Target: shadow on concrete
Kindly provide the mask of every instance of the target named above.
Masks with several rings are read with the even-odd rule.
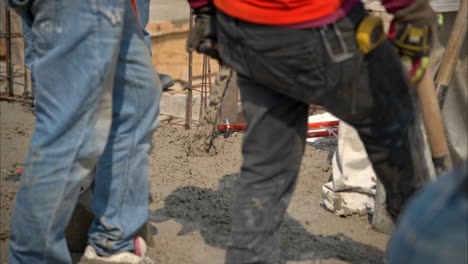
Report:
[[[5,182],[6,181],[13,182],[19,182],[20,180],[20,178],[21,174],[16,172],[15,173],[11,173],[4,177]]]
[[[182,228],[178,235],[184,235],[190,232],[199,230],[207,244],[214,247],[226,249],[229,241],[231,194],[237,174],[226,175],[221,179],[217,190],[206,189],[190,186],[178,188],[165,199],[165,207],[151,212],[150,220],[157,223],[173,220],[181,224]],[[304,226],[287,214],[281,227],[282,237],[282,260],[300,261],[305,260],[319,260],[335,258],[355,264],[382,263],[383,252],[375,247],[354,241],[350,238],[340,233],[332,236],[315,235],[308,232]]]

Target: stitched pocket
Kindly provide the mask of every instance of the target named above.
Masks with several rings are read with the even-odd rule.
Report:
[[[31,13],[34,18],[32,26],[32,33],[34,40],[34,45],[38,50],[49,49],[53,47],[58,35],[64,30],[60,23],[58,14],[59,4],[58,0],[34,0],[31,6]]]

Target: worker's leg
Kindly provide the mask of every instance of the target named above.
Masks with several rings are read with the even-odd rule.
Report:
[[[131,8],[127,8],[124,23],[124,27],[114,84],[112,128],[107,146],[96,167],[95,188],[93,204],[96,218],[89,232],[89,244],[93,246],[100,255],[110,255],[116,252],[125,251],[133,251],[133,243],[134,233],[146,222],[148,215],[148,193],[149,189],[148,176],[148,154],[152,140],[152,132],[156,128],[161,90],[161,85],[152,66],[150,55],[144,41],[143,34],[138,21]]]
[[[365,146],[370,161],[377,176],[386,189],[387,210],[392,217],[396,219],[400,211],[409,198],[428,177],[427,167],[425,163],[423,141],[417,118],[418,108],[415,92],[415,87],[409,84],[403,72],[400,59],[388,40],[364,57],[358,50],[355,54],[360,59],[358,64],[351,61],[345,62],[338,66],[337,70],[342,72],[343,78],[332,91],[334,95],[330,95],[328,100],[321,100],[322,104],[338,117],[355,127]],[[364,10],[356,10],[351,12],[347,20],[338,21],[336,25],[344,30],[350,21],[356,27],[362,18]],[[355,38],[346,39],[349,50],[356,50]]]
[[[396,219],[401,207],[421,184],[421,178],[427,177],[427,169],[424,161],[422,139],[416,119],[417,111],[417,102],[415,98],[415,88],[408,84],[401,67],[400,59],[388,41],[366,56],[359,51],[356,44],[355,30],[364,17],[368,15],[361,5],[357,5],[349,14],[332,25],[320,28],[301,30],[255,25],[233,19],[223,14],[219,16],[219,38],[221,55],[226,62],[242,75],[251,74],[251,78],[262,85],[301,102],[323,105],[334,114],[355,127],[364,143],[375,172],[386,188],[389,213]],[[279,40],[272,42],[273,37]]]
[[[150,33],[145,29],[149,21],[150,15],[150,0],[135,0],[136,4],[140,21],[143,32],[145,43],[147,46],[149,50],[150,54],[152,54],[152,50],[151,39]],[[173,86],[174,85],[174,81],[172,77],[171,76],[166,74],[158,73],[159,78],[161,82],[163,89],[167,89]]]
[[[468,263],[468,182],[466,160],[462,168],[458,168],[440,178],[434,183],[427,186],[413,198],[404,211],[395,231],[389,242],[386,263],[393,264],[417,264],[421,263],[430,264],[442,263],[447,264],[463,264]]]
[[[248,124],[248,129],[244,135],[242,149],[244,161],[241,170],[239,183],[236,189],[232,212],[232,240],[227,253],[227,264],[256,263],[279,263],[279,227],[294,189],[303,153],[307,128],[308,105],[292,100],[239,75],[238,82],[241,92],[244,113]]]
[[[14,212],[11,223],[11,241],[8,259],[10,264],[25,263],[71,263],[64,235],[64,230],[71,216],[79,194],[80,182],[95,165],[104,148],[108,137],[111,121],[111,102],[113,77],[122,29],[123,1],[108,0],[48,1],[34,1],[33,6],[28,6],[27,12],[31,12],[34,18],[31,30],[34,53],[34,76],[36,87],[35,95],[37,120],[24,166]]]
[[[291,87],[283,84],[295,75],[283,74],[282,69],[289,68],[287,64],[278,64],[262,53],[263,49],[271,50],[271,56],[299,62],[295,56],[288,56],[298,52],[308,53],[307,49],[297,48],[296,44],[303,43],[299,35],[284,29],[252,25],[247,23],[241,25],[238,20],[220,14],[220,46],[223,60],[237,71],[243,109],[248,125],[248,129],[244,136],[242,152],[244,162],[241,169],[240,177],[233,202],[232,215],[231,243],[227,249],[226,264],[244,264],[251,263],[274,264],[280,262],[280,237],[279,228],[294,189],[303,153],[307,128],[308,104],[293,99],[272,89],[273,84],[280,88],[287,89]],[[279,76],[269,73],[269,66],[273,67],[278,66],[283,68],[278,70]],[[272,36],[276,36],[284,34],[280,41],[271,42]]]
[[[426,172],[422,157],[423,153],[415,121],[414,88],[410,87],[403,75],[398,56],[387,42],[366,59],[356,47],[355,30],[360,22],[367,14],[359,4],[350,14],[333,25],[305,30],[300,30],[251,24],[219,13],[218,36],[221,55],[225,63],[234,68],[240,76],[248,76],[252,87],[263,87],[271,93],[275,92],[298,102],[318,104],[324,105],[333,113],[356,127],[365,145],[376,173],[391,193],[390,208],[396,218],[400,208],[417,187],[416,177],[424,177]],[[259,136],[249,144],[247,138],[244,145],[251,152],[244,153],[244,164],[241,174],[241,178],[257,173],[269,179],[282,175],[288,180],[288,174],[295,171],[284,168],[296,166],[294,155],[299,152],[291,145],[283,146],[281,140],[276,140],[287,134],[273,127],[249,125],[249,133]],[[267,253],[247,249],[255,247],[256,239],[262,240],[260,235],[249,237],[236,234],[235,226],[243,221],[249,224],[250,214],[242,214],[240,209],[233,209],[233,246],[228,253],[228,260],[234,259],[236,253],[246,258],[262,258]],[[277,118],[273,121],[287,125],[291,128],[299,125],[302,119],[301,112],[290,109],[285,112],[286,118]],[[281,111],[290,104],[278,102],[260,92],[250,99],[254,104],[268,100],[272,101],[272,111]],[[283,160],[271,158],[278,143],[288,151],[281,152]],[[248,189],[248,181],[238,189],[239,197],[234,208],[247,196],[241,190]],[[243,89],[240,81],[243,102],[248,102],[244,95],[261,88]],[[267,187],[271,180],[263,182],[261,176],[259,182]],[[255,198],[251,207],[255,208],[260,200]],[[266,217],[276,217],[273,212],[267,212]],[[249,166],[245,166],[257,160],[261,161]],[[260,110],[258,120],[263,121]],[[259,147],[251,150],[250,145]],[[255,164],[263,170],[255,169]]]
[[[138,16],[141,26],[143,33],[145,44],[149,50],[150,54],[152,53],[151,46],[151,37],[149,32],[145,29],[149,21],[150,13],[150,0],[135,0],[136,5],[138,12]]]
[[[353,86],[355,97],[343,90],[345,86],[338,92],[351,95],[350,103],[339,106],[326,105],[340,117],[347,122],[355,127],[364,144],[370,161],[377,176],[384,186],[387,194],[386,199],[387,211],[395,220],[403,206],[414,192],[427,180],[428,174],[424,152],[424,144],[417,117],[419,111],[415,93],[415,87],[408,84],[401,68],[399,58],[389,43],[385,42],[376,50],[364,58],[361,70],[361,79],[358,86]]]

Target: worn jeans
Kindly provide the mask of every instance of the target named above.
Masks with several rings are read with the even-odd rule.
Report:
[[[149,21],[150,15],[150,0],[135,0],[136,4],[143,33],[145,42],[149,50],[150,54],[152,54],[152,50],[151,37],[150,33],[145,29]],[[158,73],[159,78],[162,84],[163,89],[167,89],[172,86],[174,85],[174,81],[172,77],[171,76],[166,74]]]
[[[395,220],[402,206],[422,183],[427,174],[427,168],[424,163],[422,139],[417,120],[417,104],[415,98],[415,88],[409,84],[402,70],[400,60],[390,43],[386,41],[369,54],[363,55],[356,46],[355,31],[361,20],[369,14],[359,4],[346,16],[333,24],[319,28],[295,29],[254,24],[238,20],[220,12],[218,14],[218,37],[221,57],[225,63],[237,71],[244,112],[248,125],[243,141],[242,151],[244,160],[232,210],[232,238],[227,254],[227,264],[256,263],[277,263],[280,258],[279,227],[295,187],[305,144],[309,103],[324,106],[333,114],[356,128],[364,144],[370,160],[377,175],[387,190],[387,209]]]
[[[465,160],[463,168],[459,168],[445,176],[441,177],[438,181],[426,187],[417,195],[412,200],[404,212],[390,241],[388,250],[387,259],[389,264],[417,264],[421,263],[428,264],[464,264],[468,263],[468,173]]]
[[[137,7],[139,19],[143,32],[145,43],[147,46],[151,55],[152,52],[151,42],[151,38],[150,34],[145,28],[149,21],[150,13],[150,0],[136,0],[135,2]]]
[[[63,232],[78,200],[81,181],[95,168],[95,193],[93,205],[96,218],[89,232],[89,242],[102,256],[133,249],[134,232],[148,219],[148,181],[147,164],[152,132],[157,126],[161,85],[152,65],[140,26],[129,1],[125,0],[86,0],[74,1],[52,0],[16,0],[9,3],[31,27],[31,46],[34,57],[32,64],[36,90],[36,124],[24,166],[11,225],[11,239],[8,259],[10,263],[72,263]]]

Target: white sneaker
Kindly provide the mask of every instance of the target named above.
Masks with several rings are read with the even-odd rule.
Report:
[[[146,256],[147,247],[145,241],[140,237],[135,237],[134,244],[135,252],[122,252],[108,256],[99,256],[93,247],[89,245],[87,246],[79,264],[154,264],[154,262]]]

